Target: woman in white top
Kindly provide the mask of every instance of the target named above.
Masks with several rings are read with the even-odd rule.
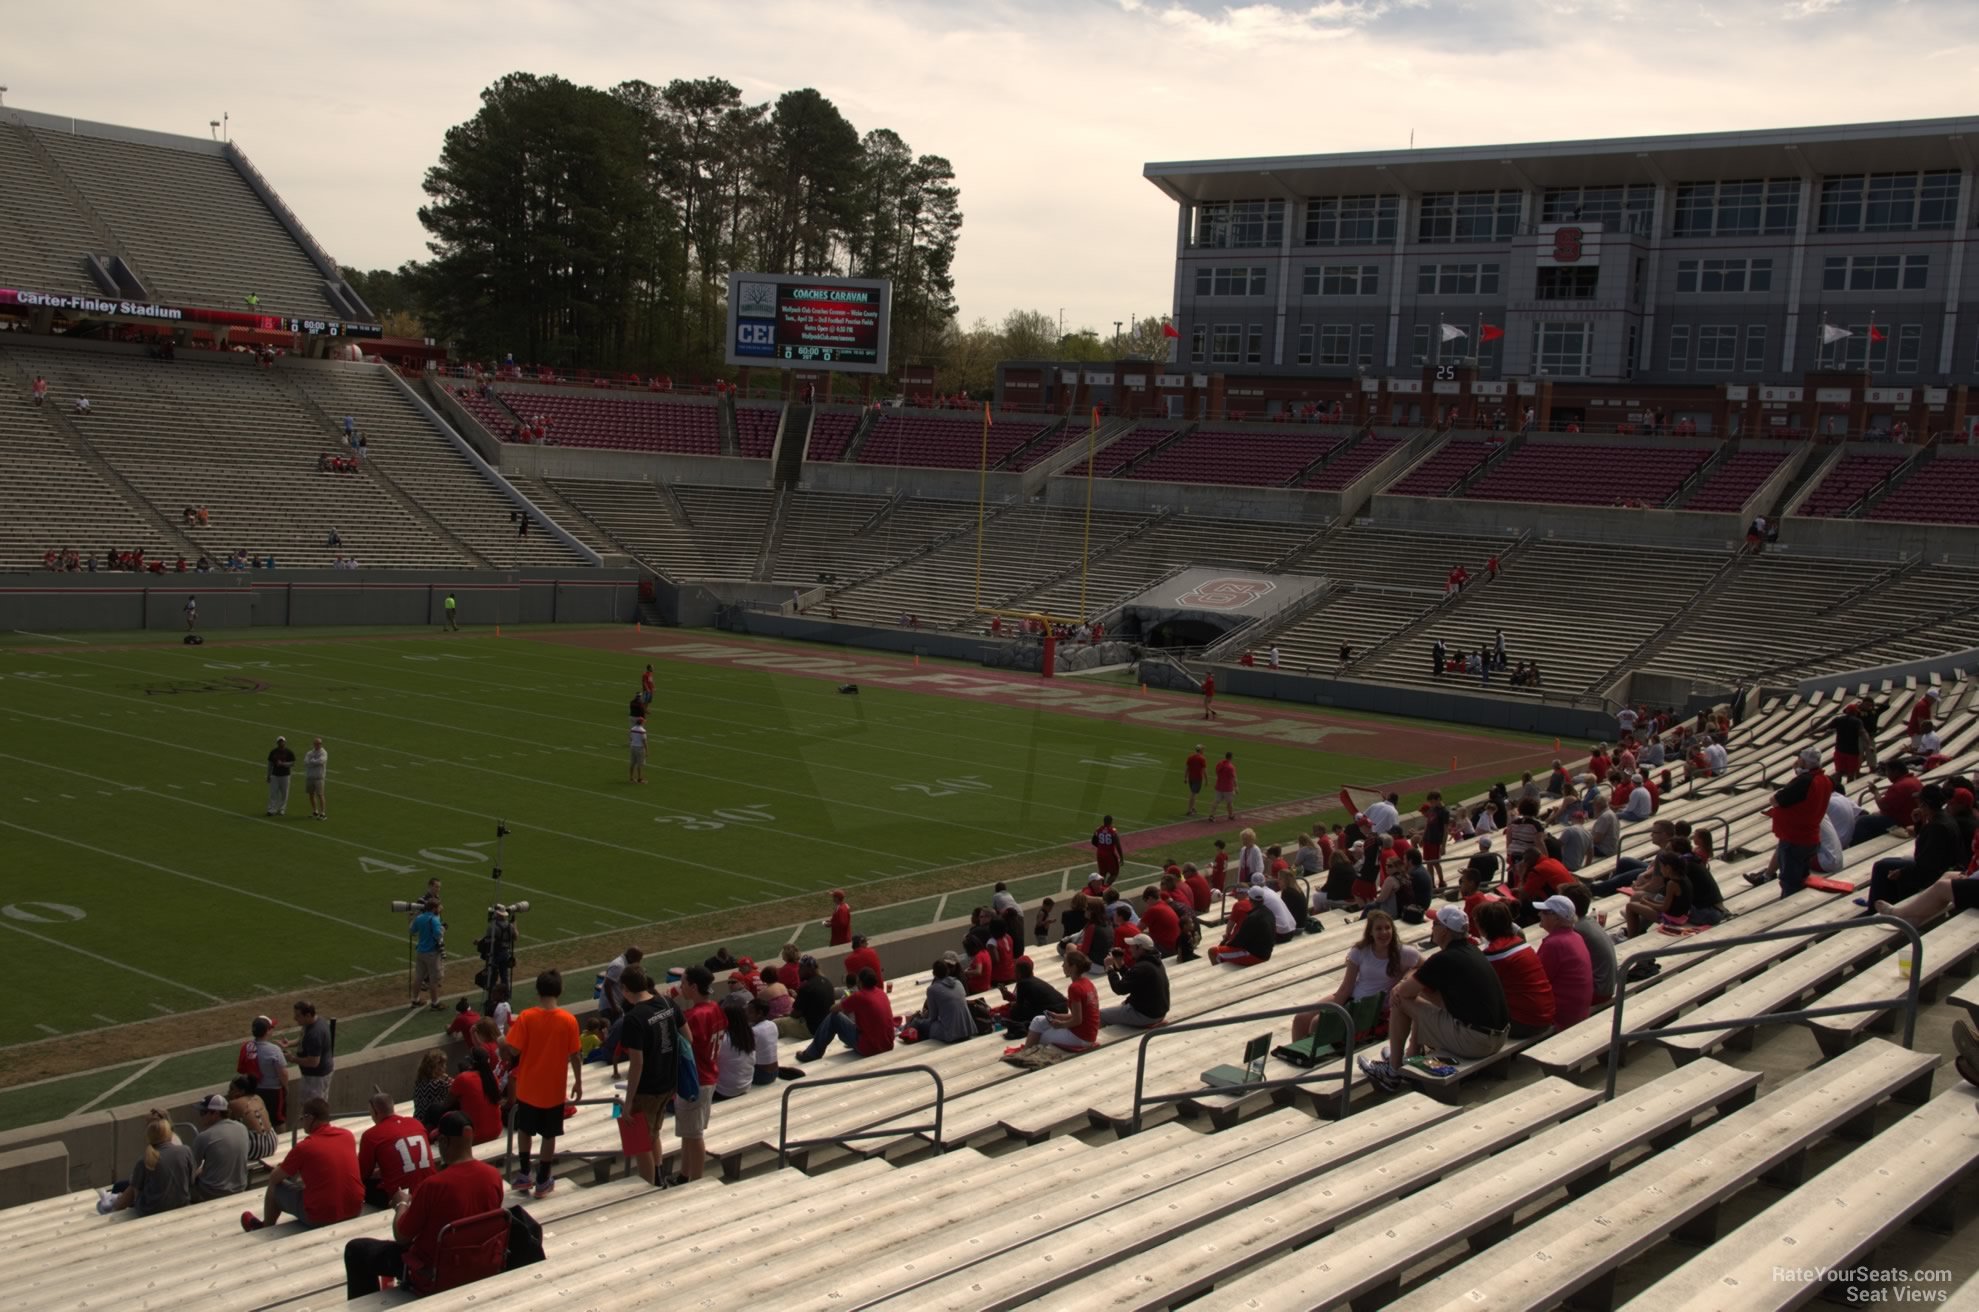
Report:
[[[312,818],[321,820],[328,818],[325,791],[327,768],[327,752],[321,737],[316,737],[311,748],[303,756],[305,788],[310,805]]]
[[[1253,829],[1246,828],[1240,832],[1239,872],[1239,882],[1248,883],[1261,882],[1264,872],[1264,855],[1257,842],[1257,836]]]
[[[751,1000],[747,1005],[746,1014],[755,1043],[754,1056],[755,1066],[751,1084],[758,1086],[773,1084],[778,1076],[778,1033],[776,1023],[769,1016],[767,1008],[761,1001]]]
[[[1400,942],[1392,916],[1378,909],[1369,911],[1364,918],[1364,931],[1360,942],[1348,952],[1346,969],[1339,986],[1325,1001],[1344,1006],[1351,1002],[1389,993],[1421,963],[1422,955]],[[1297,1014],[1293,1020],[1293,1037],[1296,1042],[1311,1033],[1322,1013],[1315,1011]],[[1384,997],[1383,1014],[1388,1010]]]
[[[738,1097],[748,1092],[754,1082],[756,1059],[756,1037],[750,1025],[745,1008],[738,995],[730,995],[734,1002],[724,1001],[722,1009],[727,1028],[717,1041],[718,1072],[714,1100],[721,1101]]]

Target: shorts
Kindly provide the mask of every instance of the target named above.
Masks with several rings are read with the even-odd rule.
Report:
[[[1192,796],[1198,795],[1202,791],[1203,785],[1203,780],[1199,779],[1189,779],[1187,782],[1189,790]]]
[[[1856,754],[1847,754],[1838,750],[1833,753],[1832,763],[1837,772],[1843,774],[1853,774],[1859,772],[1861,765],[1861,757]]]
[[[564,1126],[564,1109],[561,1105],[547,1108],[537,1106],[518,1100],[514,1107],[513,1128],[518,1135],[528,1135],[554,1138],[562,1134]]]
[[[674,1100],[676,1132],[682,1140],[700,1141],[704,1139],[712,1105],[713,1085],[703,1085],[694,1101],[687,1101],[678,1098]]]
[[[305,790],[308,795],[320,795],[324,792],[325,776],[321,775],[305,775]]]
[[[416,980],[414,992],[420,992],[430,988],[437,994],[442,987],[443,963],[441,954],[437,952],[429,953],[416,953]]]
[[[1431,1051],[1466,1060],[1480,1059],[1494,1054],[1503,1046],[1506,1036],[1505,1032],[1486,1032],[1456,1020],[1440,1006],[1418,1004],[1414,1014],[1415,1022],[1410,1039]]]
[[[1223,790],[1219,789],[1215,791],[1215,796],[1218,802],[1227,803],[1232,801],[1234,797],[1234,790]]]
[[[1421,845],[1421,852],[1425,862],[1433,862],[1441,859],[1446,846],[1440,842],[1433,843],[1425,841]]]
[[[648,1094],[634,1094],[630,1101],[630,1110],[634,1116],[646,1119],[649,1123],[657,1124],[669,1105],[673,1100],[673,1094],[658,1093]]]
[[[630,752],[630,761],[633,766],[642,766],[646,763],[647,751],[643,748],[632,748]]]

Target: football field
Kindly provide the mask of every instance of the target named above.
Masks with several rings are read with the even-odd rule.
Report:
[[[406,918],[389,907],[440,877],[449,925],[449,995],[466,993],[489,902],[522,900],[520,980],[542,965],[596,963],[630,940],[660,946],[716,941],[822,944],[827,889],[843,887],[871,932],[965,913],[997,877],[1025,881],[1026,900],[1074,875],[1098,817],[1111,812],[1136,858],[1200,859],[1254,816],[1275,836],[1336,810],[1341,785],[1469,788],[1549,757],[1551,744],[1454,728],[1246,702],[1204,724],[1198,699],[1137,689],[1123,677],[1045,680],[1004,671],[706,634],[541,628],[507,635],[263,630],[212,634],[196,648],[165,635],[9,635],[0,650],[0,946],[10,1007],[0,1011],[0,1084],[61,1072],[50,1057],[92,1050],[98,1064],[228,1039],[259,1009],[286,1021],[288,998],[314,993],[345,1017],[405,1002]],[[1194,744],[1237,754],[1240,824],[1183,821],[1182,760]],[[286,816],[266,817],[266,756],[279,733],[299,755],[320,735],[329,751],[327,820],[311,820],[298,765]],[[628,703],[649,660],[657,678],[645,785],[628,782]],[[497,821],[508,827],[496,883]]]

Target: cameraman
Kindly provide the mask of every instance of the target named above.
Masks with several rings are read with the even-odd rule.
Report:
[[[428,896],[423,905],[424,909],[411,920],[409,931],[415,941],[416,969],[414,992],[410,1005],[418,1007],[422,997],[430,994],[429,1011],[441,1011],[440,997],[443,985],[443,967],[445,924],[441,917],[442,905],[437,897]]]
[[[485,972],[486,986],[490,996],[498,984],[506,989],[512,988],[512,974],[515,963],[516,934],[507,906],[497,904],[491,908],[487,934],[478,945],[482,958],[487,964]]]

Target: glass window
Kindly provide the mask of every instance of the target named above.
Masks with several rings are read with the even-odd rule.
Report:
[[[1212,328],[1211,363],[1241,363],[1242,326],[1234,324],[1216,324]]]
[[[1770,258],[1741,258],[1682,259],[1678,262],[1677,289],[1678,293],[1728,293],[1761,292],[1770,290],[1772,263]]]
[[[1821,365],[1822,369],[1880,373],[1885,371],[1888,358],[1888,329],[1863,323],[1845,325],[1851,335],[1831,343],[1825,343],[1821,350]],[[1874,335],[1883,338],[1879,342],[1872,339],[1872,326]]]
[[[1898,172],[1830,176],[1822,178],[1816,228],[1822,232],[1892,232],[1947,229],[1955,222],[1960,177],[1957,170],[1936,170],[1925,172]]]
[[[1694,293],[1698,291],[1700,262],[1694,259],[1678,261],[1676,289],[1679,294]]]
[[[1417,324],[1413,326],[1411,337],[1411,363],[1415,366],[1423,366],[1429,362],[1432,326],[1425,324]]]
[[[1191,358],[1192,362],[1200,363],[1205,361],[1206,355],[1206,343],[1207,331],[1205,325],[1197,324],[1192,326],[1191,333]]]
[[[1904,290],[1923,290],[1927,287],[1929,264],[1929,256],[1922,254],[1904,255],[1903,260],[1901,285]]]
[[[1846,289],[1847,279],[1848,257],[1830,256],[1824,259],[1822,287],[1826,291],[1840,291]]]
[[[1639,326],[1634,323],[1627,324],[1625,353],[1622,364],[1622,375],[1624,379],[1631,379],[1635,371],[1639,339]]]
[[[1907,231],[1914,227],[1917,175],[1913,173],[1884,173],[1868,175],[1865,188],[1864,229],[1872,232]]]
[[[1372,368],[1374,361],[1374,352],[1375,330],[1373,324],[1361,324],[1357,331],[1358,346],[1356,363],[1360,366]]]
[[[1703,325],[1698,328],[1696,336],[1696,368],[1704,372],[1730,372],[1735,368],[1740,334],[1739,328],[1731,325]]]
[[[1743,235],[1780,235],[1793,233],[1798,219],[1799,185],[1795,179],[1770,179],[1680,183],[1675,190],[1673,233],[1679,237]]]
[[[1202,203],[1197,206],[1195,246],[1206,248],[1254,248],[1280,245],[1283,237],[1284,201],[1276,199]]]
[[[1423,242],[1476,242],[1509,240],[1516,230],[1521,196],[1517,190],[1427,193],[1420,199],[1417,240]]]
[[[1391,244],[1395,237],[1400,198],[1391,194],[1314,198],[1306,202],[1303,243],[1309,246]]]
[[[1318,365],[1344,367],[1352,364],[1353,330],[1352,325],[1322,325],[1319,331],[1319,343],[1317,361]]]
[[[1667,367],[1670,372],[1680,372],[1688,369],[1689,359],[1690,327],[1679,325],[1671,328]]]
[[[1919,372],[1921,351],[1921,325],[1900,325],[1897,330],[1897,346],[1895,372],[1899,374],[1914,374]]]
[[[1501,266],[1495,263],[1424,264],[1419,270],[1417,291],[1421,295],[1495,295],[1499,292]]]
[[[1767,325],[1747,325],[1745,332],[1745,349],[1743,371],[1749,374],[1762,374],[1766,367],[1766,346],[1768,334]]]
[[[1297,364],[1304,366],[1313,365],[1316,333],[1315,325],[1300,325],[1297,340]]]
[[[1535,299],[1542,301],[1592,299],[1596,294],[1599,270],[1591,267],[1541,267],[1536,270]]]
[[[1246,362],[1250,364],[1262,364],[1263,357],[1264,329],[1259,325],[1253,325],[1248,330],[1246,354]]]
[[[1303,273],[1303,285],[1305,293],[1332,296],[1373,295],[1378,293],[1379,265],[1325,265],[1306,267]]]
[[[1588,374],[1591,337],[1590,325],[1584,322],[1559,322],[1541,321],[1536,327],[1534,338],[1535,372],[1546,375],[1576,377]]]
[[[1961,175],[1957,170],[1941,170],[1922,173],[1918,194],[1916,227],[1921,230],[1939,230],[1952,228],[1955,222]]]

